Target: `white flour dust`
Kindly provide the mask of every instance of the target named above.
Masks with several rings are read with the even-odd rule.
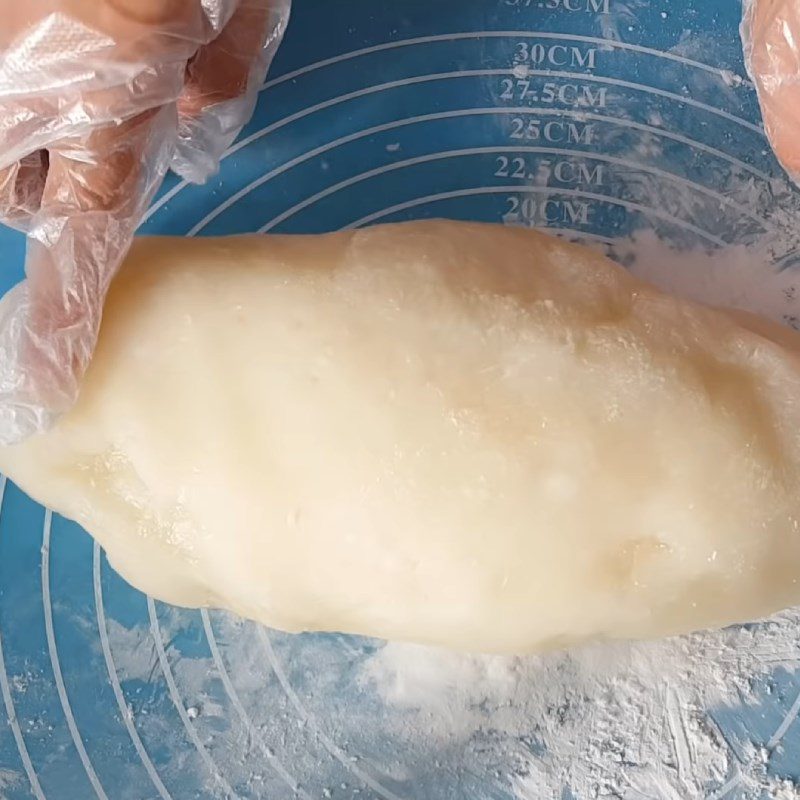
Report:
[[[421,737],[433,752],[455,741],[467,741],[490,724],[518,743],[504,754],[507,764],[515,764],[512,784],[518,800],[618,798],[642,800],[720,797],[719,789],[739,790],[739,797],[773,797],[800,798],[800,790],[788,779],[769,774],[770,759],[781,750],[780,722],[761,746],[737,746],[726,741],[712,709],[758,703],[757,683],[780,665],[794,671],[800,659],[797,637],[800,611],[792,611],[756,625],[650,643],[600,645],[543,657],[513,658],[464,656],[412,645],[388,644],[366,665],[363,678],[373,685],[408,736]]]
[[[766,247],[733,246],[711,252],[699,249],[687,250],[673,249],[651,230],[638,232],[632,240],[626,240],[616,247],[613,255],[639,277],[658,286],[665,291],[692,300],[716,306],[744,309],[800,329],[800,272],[796,269],[775,269]]]
[[[19,788],[19,787],[22,782],[19,774],[3,768],[0,768],[0,792],[8,791]],[[0,798],[4,795],[0,794]]]

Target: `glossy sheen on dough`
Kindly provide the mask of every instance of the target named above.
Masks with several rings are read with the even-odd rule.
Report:
[[[323,236],[139,240],[111,291],[98,349],[77,407],[50,433],[0,452],[0,467],[37,499],[81,523],[101,542],[115,568],[134,585],[166,601],[188,606],[220,606],[284,630],[336,630],[484,651],[523,652],[601,637],[650,637],[751,619],[800,601],[800,409],[800,361],[795,334],[744,315],[723,313],[665,296],[596,254],[534,232],[488,225],[424,222]]]

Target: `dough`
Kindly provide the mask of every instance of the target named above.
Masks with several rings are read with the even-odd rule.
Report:
[[[666,296],[597,254],[525,229],[434,221],[312,237],[247,237],[223,239],[140,239],[111,290],[98,349],[76,408],[49,433],[0,452],[0,468],[38,500],[82,524],[100,541],[114,567],[135,586],[165,601],[191,607],[221,607],[286,631],[333,630],[489,652],[520,653],[604,637],[654,637],[756,618],[800,601],[800,358],[796,334],[744,314],[717,311]]]

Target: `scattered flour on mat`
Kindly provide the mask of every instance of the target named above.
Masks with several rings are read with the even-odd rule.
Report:
[[[764,743],[730,746],[710,710],[757,703],[756,685],[781,665],[792,672],[800,660],[800,610],[785,613],[761,624],[649,643],[596,645],[561,654],[522,658],[467,656],[415,645],[388,643],[366,664],[362,676],[395,714],[388,717],[405,729],[403,738],[419,738],[432,753],[459,741],[465,742],[489,726],[504,733],[506,752],[497,752],[506,765],[515,765],[509,781],[518,800],[591,800],[598,797],[643,800],[738,797],[800,800],[800,791],[790,779],[769,774],[771,754],[780,752],[780,742],[772,741],[781,719]]]
[[[715,251],[673,249],[651,231],[644,231],[616,246],[614,255],[635,274],[669,292],[692,300],[718,306],[744,309],[795,327],[800,327],[800,271],[796,269],[777,270],[771,264],[769,255],[757,247],[734,246]]]
[[[3,792],[19,788],[22,781],[19,774],[4,768],[0,767],[0,797],[4,797]]]

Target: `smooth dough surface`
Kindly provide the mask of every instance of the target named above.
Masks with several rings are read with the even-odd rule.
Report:
[[[663,295],[597,254],[527,230],[434,221],[322,236],[138,240],[109,297],[100,343],[77,406],[52,432],[0,452],[0,468],[38,500],[84,525],[105,548],[113,566],[131,583],[158,598],[181,605],[221,607],[285,630],[334,630],[490,652],[526,652],[601,637],[649,637],[748,620],[800,602],[800,359],[796,334],[740,313],[716,311]]]

